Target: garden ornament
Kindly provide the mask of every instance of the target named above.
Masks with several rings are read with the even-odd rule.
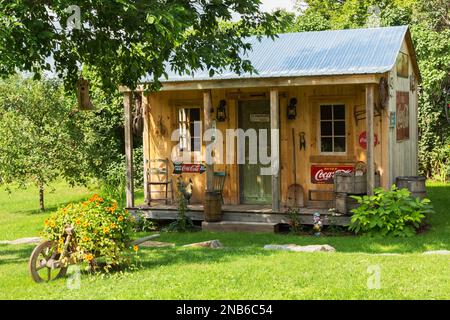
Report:
[[[313,229],[315,233],[313,234],[316,236],[320,236],[321,234],[322,225],[323,225],[320,215],[320,213],[316,212],[313,216]]]

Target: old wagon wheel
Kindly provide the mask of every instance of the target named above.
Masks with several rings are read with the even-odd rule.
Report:
[[[57,247],[56,242],[52,241],[45,241],[36,247],[33,251],[30,258],[29,263],[29,269],[32,277],[35,282],[47,282],[59,278],[64,277],[67,271],[67,266],[62,266],[58,260],[60,255],[57,251]]]

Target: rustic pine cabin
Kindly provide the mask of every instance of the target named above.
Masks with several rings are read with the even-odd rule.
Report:
[[[190,75],[180,75],[167,70],[168,76],[159,92],[146,94],[143,85],[131,91],[123,87],[126,125],[127,187],[127,207],[145,211],[148,217],[154,219],[175,219],[177,212],[176,194],[177,180],[180,176],[187,187],[189,200],[188,215],[195,220],[203,220],[207,192],[219,188],[221,197],[222,222],[203,224],[211,230],[228,229],[246,230],[249,224],[258,230],[288,221],[286,210],[291,207],[298,207],[305,223],[312,223],[312,213],[320,212],[326,224],[330,208],[335,208],[339,199],[334,178],[339,174],[359,176],[360,185],[347,192],[372,194],[375,187],[389,188],[399,176],[415,176],[417,172],[417,87],[420,75],[408,26],[280,34],[277,38],[249,39],[253,49],[242,58],[250,60],[257,72],[238,75],[232,72],[224,72],[210,77],[207,71],[198,71]],[[140,107],[144,116],[143,130],[145,203],[134,204],[132,139],[133,117]],[[228,129],[256,132],[267,128],[269,142],[264,151],[275,161],[250,163],[252,142],[250,133],[243,137],[249,141],[242,150],[225,135]],[[206,128],[221,133],[223,137],[204,138]],[[349,211],[344,208],[337,218],[340,224],[347,222]],[[271,170],[271,174],[261,174],[264,168]],[[207,160],[206,149],[213,162]],[[214,143],[213,151],[207,147]]]

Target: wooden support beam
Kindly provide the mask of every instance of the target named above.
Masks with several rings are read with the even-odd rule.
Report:
[[[375,186],[375,174],[374,151],[374,86],[370,84],[366,84],[366,125],[367,147],[366,151],[367,165],[367,195],[373,195]]]
[[[145,204],[150,204],[150,200],[148,182],[149,161],[150,157],[150,138],[149,134],[150,130],[149,124],[150,108],[149,104],[150,96],[144,95],[142,104],[143,112],[143,159],[144,165],[143,163],[144,173],[143,171],[144,177],[144,200]]]
[[[271,138],[272,179],[272,208],[273,212],[279,212],[280,206],[280,149],[279,130],[280,126],[279,111],[279,94],[278,89],[270,89],[270,104]]]
[[[204,122],[204,132],[212,127],[211,111],[212,107],[212,99],[211,90],[207,90],[203,92],[203,100]],[[206,154],[205,161],[206,159],[206,191],[212,191],[214,186],[213,187],[214,181],[214,164],[212,163],[212,159],[210,159],[211,154]],[[213,141],[205,141],[205,147],[210,145]]]
[[[125,142],[125,148],[126,170],[126,207],[130,208],[134,207],[134,194],[133,171],[133,137],[132,122],[133,112],[133,95],[130,91],[124,94],[124,110]]]

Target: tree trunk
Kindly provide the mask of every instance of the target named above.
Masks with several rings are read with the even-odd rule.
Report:
[[[43,183],[40,182],[39,185],[39,195],[40,209],[41,211],[45,211],[44,198],[44,187]]]

